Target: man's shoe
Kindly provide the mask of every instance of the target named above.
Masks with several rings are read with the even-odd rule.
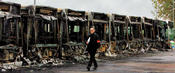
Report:
[[[87,67],[87,70],[90,71],[90,67]]]

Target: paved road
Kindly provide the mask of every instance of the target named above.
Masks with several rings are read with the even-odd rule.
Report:
[[[56,71],[54,72],[63,73],[175,73],[175,52],[170,52],[172,53],[168,52],[170,53],[165,53],[162,55],[155,56],[149,57],[138,57],[132,58],[121,60],[113,61],[109,61],[104,63],[100,63],[99,66],[98,70],[94,71],[89,71],[91,72],[86,71],[86,66],[84,65],[72,65],[74,66],[58,69],[52,69]]]
[[[144,57],[134,57],[126,59],[121,60],[109,61],[103,62],[99,62],[99,66],[98,70],[92,71],[87,71],[86,69],[86,65],[78,64],[71,65],[60,67],[55,67],[43,70],[36,71],[38,70],[31,71],[27,71],[26,73],[175,73],[175,51],[173,52],[166,52],[162,54],[154,56]],[[24,71],[23,73],[24,73],[26,72]]]

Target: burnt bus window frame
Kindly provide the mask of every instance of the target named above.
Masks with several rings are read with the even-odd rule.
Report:
[[[33,11],[33,6],[28,6],[22,9],[23,15],[25,15],[27,20],[27,22],[31,22],[27,24],[29,25],[26,26],[31,28],[27,28],[31,30],[29,32],[27,29],[27,34],[31,35],[32,37],[36,37],[34,38],[29,38],[29,41],[31,40],[36,42],[31,43],[33,42],[29,42],[29,43],[33,45],[36,44],[51,44],[58,43],[57,33],[58,35],[57,26],[58,21],[57,16],[57,9],[55,8],[43,6],[36,6],[36,10],[35,14],[36,12],[35,16],[33,16],[34,10]],[[41,10],[39,9],[50,10],[54,13],[48,14],[37,13],[38,10]],[[50,32],[46,32],[44,30],[44,26],[42,26],[46,24],[50,24]],[[33,20],[32,21],[32,22],[29,21]],[[48,31],[48,27],[47,30]]]
[[[155,35],[154,31],[153,27],[154,29],[153,24],[154,23],[153,19],[148,18],[144,17],[143,20],[143,24],[144,34],[144,38],[150,39],[154,39],[154,33]]]
[[[1,30],[0,34],[1,32],[1,38],[0,36],[1,41],[4,41],[4,44],[12,44],[19,45],[19,39],[21,38],[20,33],[21,30],[20,25],[20,8],[21,8],[20,4],[12,3],[0,2],[0,8],[1,6],[0,11],[3,13],[5,13],[3,17],[1,17],[2,22],[1,23]],[[3,9],[4,8],[6,9]]]
[[[155,35],[157,40],[161,40],[166,38],[166,27],[167,23],[164,21],[160,20],[156,20],[154,21],[154,25]],[[155,30],[155,28],[156,28],[156,29]]]
[[[113,18],[112,22],[111,26],[112,25],[111,29],[112,31],[112,38],[113,36],[112,40],[127,40],[127,17],[123,15],[112,14],[112,18]],[[117,27],[117,28],[116,29],[116,27]]]
[[[55,32],[56,28],[55,26],[58,24],[54,22],[57,22],[57,20],[48,21],[41,18],[38,18],[35,20],[36,24],[36,28],[38,36],[38,41],[36,42],[41,43],[55,43],[54,39],[57,37],[53,34],[57,33]],[[46,35],[49,40],[44,40],[46,39]],[[43,40],[45,41],[42,41]]]
[[[108,31],[107,31],[109,24],[108,23],[94,22],[92,23],[95,25],[93,25],[95,28],[96,32],[99,36],[100,40],[104,40],[107,41],[108,39],[107,40],[108,35],[107,37],[108,33]],[[104,27],[107,26],[106,28]],[[104,31],[101,31],[102,30]],[[106,32],[105,33],[105,31],[106,31]]]
[[[165,26],[167,25],[166,21],[159,20],[159,35],[160,39],[165,39],[166,37],[166,27]]]
[[[154,25],[153,23],[154,27],[155,39],[156,40],[160,39],[159,38],[159,33],[158,24],[158,20],[154,20]]]
[[[66,10],[62,12],[63,15],[62,16],[64,17],[62,22],[61,22],[63,26],[63,36],[62,34],[63,43],[67,43],[71,42],[78,43],[84,43],[84,41],[86,37],[86,32],[85,34],[87,22],[85,11],[78,11],[70,9],[64,9]],[[79,32],[74,32],[74,26],[78,26],[79,28]]]
[[[81,33],[85,32],[82,30],[86,28],[82,25],[86,23],[85,22],[77,21],[79,22],[72,21],[70,22],[69,20],[68,25],[69,23],[68,27],[69,31],[68,30],[69,34],[69,41],[80,43],[83,42],[83,37],[82,39],[83,34]],[[79,32],[75,32],[74,29],[75,31],[75,26],[78,26],[79,28]]]
[[[123,24],[121,23],[114,23],[114,29],[113,33],[115,30],[115,35],[117,39],[115,40],[124,40],[126,38],[125,34],[125,30],[123,29],[125,29]],[[116,29],[116,27],[117,27],[117,28]]]
[[[128,35],[130,38],[129,37],[130,40],[135,39],[140,39],[140,31],[136,29],[140,29],[139,28],[140,25],[138,24],[129,24],[128,29]],[[136,27],[137,27],[138,28],[136,28]],[[137,33],[136,34],[136,32],[137,32]],[[138,34],[139,34],[139,35],[138,36]]]
[[[19,17],[15,17],[8,19],[7,19],[3,17],[4,18],[0,18],[1,19],[2,19],[1,27],[2,25],[1,29],[2,27],[1,32],[1,36],[2,34],[1,39],[5,41],[6,41],[7,45],[8,43],[15,44],[19,44],[18,41],[19,41],[19,37],[20,27],[19,26],[20,22],[20,18]]]
[[[144,36],[147,38],[151,39],[153,35],[152,34],[152,26],[150,25],[145,25],[144,28],[145,29]]]
[[[90,27],[94,27],[96,31],[96,32],[99,36],[99,39],[102,41],[109,41],[109,38],[108,40],[109,36],[108,37],[109,33],[109,30],[108,32],[109,26],[109,19],[110,19],[108,15],[108,14],[96,12],[91,12],[92,17],[91,21],[93,22],[90,24]]]
[[[128,34],[129,40],[140,39],[142,39],[142,35],[143,35],[141,31],[142,31],[142,26],[141,17],[130,16],[129,19],[128,30]]]

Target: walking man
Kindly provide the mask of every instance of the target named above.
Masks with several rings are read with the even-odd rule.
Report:
[[[100,41],[98,36],[95,32],[95,29],[94,28],[90,28],[90,34],[86,43],[87,45],[86,53],[87,51],[90,55],[90,60],[87,67],[87,69],[89,72],[92,64],[93,62],[94,64],[94,68],[92,69],[96,70],[98,66],[98,65],[95,59],[95,55],[97,50],[100,46]]]

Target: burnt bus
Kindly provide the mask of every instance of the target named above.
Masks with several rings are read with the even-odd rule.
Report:
[[[22,18],[23,34],[23,42],[24,52],[27,54],[25,55],[31,59],[36,60],[36,59],[39,60],[45,59],[56,58],[58,57],[59,44],[58,33],[59,31],[58,26],[59,28],[57,17],[57,9],[55,8],[43,6],[36,6],[35,10],[34,7],[35,6],[29,6],[21,9],[22,13],[21,14]]]
[[[62,56],[66,57],[66,58],[68,57],[79,56],[83,54],[85,49],[85,42],[84,42],[86,37],[87,37],[86,31],[88,30],[87,27],[87,22],[86,15],[85,11],[79,11],[68,9],[66,9],[62,11],[62,19],[61,24],[62,30],[61,28],[62,33],[61,31],[62,35],[62,48],[63,46],[62,52]]]
[[[107,50],[109,47],[109,28],[110,18],[108,14],[95,12],[92,12],[87,15],[89,15],[88,18],[89,27],[94,27],[96,31],[96,32],[99,36],[101,46],[98,50],[98,52],[102,52],[102,53],[106,51],[107,51]]]
[[[166,45],[166,33],[167,25],[166,21],[159,20],[155,20],[154,23],[154,28],[156,43],[155,41],[156,47],[157,48],[160,50],[164,50],[163,49]]]
[[[112,30],[111,33],[112,33],[111,36],[111,41],[114,41],[111,43],[113,47],[110,48],[112,49],[116,48],[114,49],[118,51],[121,50],[125,50],[126,48],[126,46],[128,41],[128,37],[127,33],[128,35],[127,29],[128,27],[127,16],[123,15],[112,14],[112,18],[111,29]]]
[[[143,38],[142,25],[142,21],[141,17],[131,16],[129,16],[128,19],[129,20],[128,27],[128,36],[129,42],[128,40],[129,46],[129,48],[134,49],[137,51],[140,49],[141,49],[143,42]]]
[[[21,5],[19,4],[14,3],[0,2],[0,53],[1,51],[0,56],[0,62],[13,61],[15,61],[17,56],[21,53],[22,55],[22,51],[20,43],[21,43],[21,33],[20,35],[21,30],[20,27],[21,29],[20,18],[20,11]]]

